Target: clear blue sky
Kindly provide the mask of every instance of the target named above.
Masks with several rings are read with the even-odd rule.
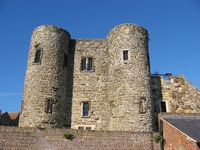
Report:
[[[133,23],[141,25],[148,29],[150,41],[149,45],[150,53],[151,69],[152,73],[157,72],[162,73],[171,72],[179,75],[183,75],[196,86],[200,88],[200,73],[199,69],[200,59],[200,0],[0,0],[0,72],[0,108],[4,111],[19,111],[21,103],[29,45],[32,30],[36,27],[43,24],[53,24],[64,28],[70,32],[73,38],[105,38],[110,30],[115,26],[122,23]]]

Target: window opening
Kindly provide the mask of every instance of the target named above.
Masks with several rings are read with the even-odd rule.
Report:
[[[52,113],[52,109],[53,101],[51,99],[47,99],[45,105],[45,112],[48,113]]]
[[[161,110],[162,112],[166,112],[166,102],[165,101],[161,101]]]
[[[89,102],[83,102],[82,107],[83,108],[82,111],[82,116],[84,117],[88,117],[89,115],[90,105],[89,107]]]
[[[41,50],[39,49],[37,50],[36,51],[34,61],[34,63],[40,63],[41,61]]]
[[[93,70],[93,58],[91,57],[85,57],[87,58],[82,58],[81,61],[81,70],[84,71],[88,71]]]
[[[123,53],[123,59],[124,61],[128,60],[128,50],[124,50]]]

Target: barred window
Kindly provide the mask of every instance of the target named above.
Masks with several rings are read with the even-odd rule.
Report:
[[[37,49],[35,53],[34,62],[35,63],[41,63],[41,49]]]
[[[93,58],[91,57],[84,57],[86,58],[82,58],[81,61],[81,71],[89,71],[94,70],[93,62]]]

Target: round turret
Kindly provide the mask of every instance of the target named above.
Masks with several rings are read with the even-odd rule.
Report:
[[[109,74],[110,78],[109,97],[109,102],[111,107],[112,113],[109,126],[109,130],[128,131],[152,131],[152,113],[151,111],[152,107],[152,103],[150,93],[150,69],[149,65],[148,42],[148,34],[147,30],[142,27],[130,24],[123,24],[114,28],[110,33],[108,37],[108,50],[110,58]]]
[[[19,124],[20,127],[62,127],[66,125],[66,107],[67,69],[67,58],[69,47],[70,38],[70,34],[66,31],[62,29],[55,26],[49,25],[44,25],[37,28],[33,31],[30,47],[28,62],[25,81],[24,89],[24,93]]]

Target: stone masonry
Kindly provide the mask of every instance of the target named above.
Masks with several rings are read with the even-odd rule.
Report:
[[[150,77],[150,68],[148,46],[148,35],[147,30],[142,27],[130,24],[122,24],[112,29],[106,39],[71,39],[70,33],[56,26],[48,25],[44,25],[37,28],[33,31],[30,47],[24,88],[24,92],[19,123],[19,127],[70,127],[76,129],[89,129],[96,130],[119,131],[149,132],[155,127],[158,113],[163,112],[186,113],[200,113],[200,91],[196,88],[182,76],[175,76],[171,74],[152,74]],[[84,114],[84,103],[88,104],[87,109],[88,111],[86,116],[82,115]]]
[[[164,74],[152,74],[151,77],[151,86],[153,102],[154,110],[155,129],[158,129],[158,121],[157,123],[158,118],[158,114],[161,112],[173,113],[180,114],[185,113],[189,114],[200,113],[200,108],[199,110],[200,102],[200,91],[187,80],[182,76],[178,75],[179,76],[172,75],[171,73],[168,73]]]
[[[187,80],[182,76],[175,76],[171,74],[164,74],[162,75],[154,74],[151,76],[152,92],[152,97],[153,95],[155,109],[158,113],[163,111],[160,105],[163,101],[165,103],[166,111],[166,112],[179,113],[200,113],[200,91]]]
[[[59,28],[52,26],[40,26],[34,30],[31,41],[27,68],[24,89],[24,93],[22,106],[20,119],[19,123],[21,127],[27,126],[31,127],[43,125],[45,126],[60,127],[64,126],[66,123],[66,113],[64,113],[66,110],[66,94],[67,84],[66,79],[67,73],[67,69],[63,67],[64,54],[69,52],[67,50],[69,47],[69,41],[70,37],[69,33]],[[48,99],[53,101],[52,109],[53,109],[52,113],[47,113],[44,111],[45,103]],[[40,57],[41,61],[36,63],[34,62],[36,50],[42,50]]]
[[[144,132],[152,131],[152,127],[153,105],[150,92],[150,69],[148,49],[148,32],[142,27],[130,24],[123,24],[116,27],[111,31],[106,39],[71,39],[68,32],[55,26],[45,25],[39,27],[34,30],[31,41],[24,89],[24,93],[20,118],[19,125],[21,127],[71,127],[75,129],[82,128],[88,128],[96,130],[119,131],[133,131]],[[86,103],[89,110],[87,117],[83,115],[85,109],[83,106]]]

